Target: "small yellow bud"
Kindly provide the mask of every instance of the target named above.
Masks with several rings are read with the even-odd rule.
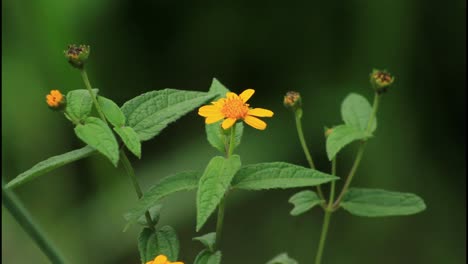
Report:
[[[324,134],[326,138],[333,132],[333,128],[324,127]]]
[[[50,109],[51,108],[53,110],[63,110],[66,106],[66,97],[58,90],[51,90],[49,94],[47,95],[46,96],[46,102]]]
[[[395,78],[394,76],[393,76],[385,70],[381,71],[381,70],[374,69],[370,75],[370,81],[372,86],[375,91],[379,94],[386,92],[388,87],[394,82]]]
[[[90,52],[90,46],[86,45],[82,45],[78,46],[73,44],[69,45],[67,50],[65,51],[64,52],[65,56],[70,64],[74,67],[79,69],[83,69],[84,64],[87,60]]]
[[[296,110],[301,108],[302,106],[302,102],[301,98],[300,93],[293,91],[288,91],[284,97],[283,103],[285,107],[293,111],[297,111]]]

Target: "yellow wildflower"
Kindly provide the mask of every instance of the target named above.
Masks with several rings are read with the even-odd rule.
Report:
[[[155,256],[157,257],[153,260],[146,263],[147,264],[185,264],[182,262],[170,262],[167,258],[166,256],[161,254],[162,255]]]
[[[49,107],[54,109],[58,109],[64,106],[65,104],[65,96],[61,94],[62,93],[58,90],[51,90],[49,94],[46,97],[46,101]]]
[[[256,92],[252,89],[247,89],[238,95],[229,91],[226,95],[226,98],[222,98],[212,103],[212,105],[206,105],[199,108],[198,114],[206,118],[204,123],[209,124],[214,123],[222,119],[225,119],[222,123],[222,128],[226,130],[233,126],[237,120],[243,119],[242,120],[249,125],[257,129],[262,130],[266,128],[267,124],[263,121],[255,117],[272,117],[274,113],[269,110],[261,108],[250,108],[246,101]]]

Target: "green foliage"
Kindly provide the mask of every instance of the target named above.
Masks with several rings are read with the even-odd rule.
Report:
[[[230,138],[230,129],[224,130],[221,126],[222,121],[211,124],[206,124],[205,126],[206,130],[207,138],[210,144],[217,149],[222,153],[226,153],[227,149],[225,149],[229,146]],[[243,127],[244,127],[242,122],[237,122],[235,126],[235,139],[234,143],[235,148],[240,144],[243,132]]]
[[[214,246],[216,242],[216,232],[210,232],[212,233],[205,234],[205,235],[193,238],[193,240],[195,240],[199,241],[207,248],[212,252],[214,251]]]
[[[234,188],[250,190],[258,190],[278,188],[282,189],[309,186],[313,186],[339,179],[338,177],[323,173],[317,170],[311,169],[296,165],[283,162],[272,162],[268,163],[262,163],[244,166],[235,176],[232,182],[232,187]]]
[[[426,206],[423,200],[415,194],[408,193],[394,192],[378,189],[350,188],[346,193],[341,204],[342,207],[353,215],[371,217],[380,217],[389,216],[408,215],[418,213],[425,210]]]
[[[278,255],[271,260],[266,263],[267,264],[297,264],[299,263],[295,260],[289,257],[287,253],[282,253]]]
[[[100,106],[106,118],[112,125],[116,127],[120,127],[125,125],[125,117],[119,106],[114,102],[111,100],[101,96],[98,96],[97,99]]]
[[[140,255],[141,261],[143,263],[153,260],[157,255],[162,254],[167,256],[170,261],[176,261],[178,257],[179,251],[179,241],[177,235],[175,231],[171,226],[165,226],[155,231],[149,228],[144,228],[140,233],[138,240],[138,247]]]
[[[98,118],[93,117],[89,117],[85,119],[85,125],[79,124],[74,129],[77,136],[84,142],[94,148],[109,159],[113,164],[116,168],[118,163],[119,157],[119,152],[117,140],[108,125]]]
[[[226,96],[226,93],[230,91],[229,89],[228,89],[220,82],[215,78],[213,78],[212,82],[209,89],[209,93],[214,94],[216,95],[215,100]]]
[[[360,95],[355,93],[350,93],[344,100],[341,106],[341,111],[342,117],[344,121],[347,125],[354,126],[362,131],[366,131],[370,117],[372,112],[372,108],[371,104],[367,100],[367,99]],[[370,133],[374,132],[377,126],[377,121],[375,118],[371,126]]]
[[[197,222],[196,229],[198,232],[208,218],[213,212],[225,194],[229,187],[232,179],[241,166],[240,156],[236,155],[233,155],[227,159],[220,156],[213,157],[208,164],[203,174],[200,179],[197,194]]]
[[[148,211],[151,217],[152,221],[152,222],[155,226],[159,221],[162,205],[158,204],[149,209]],[[141,215],[137,220],[136,222],[142,226],[147,227],[149,227],[145,215]],[[125,215],[124,213],[124,219],[128,221],[126,226],[124,227],[123,231],[125,232],[131,224],[130,220],[131,220],[132,215],[130,213],[126,213]]]
[[[290,213],[291,215],[296,216],[301,214],[309,210],[315,206],[320,204],[325,201],[321,199],[320,199],[315,192],[308,190],[304,190],[293,195],[288,201],[294,205],[294,207]]]
[[[214,253],[207,249],[205,249],[199,253],[196,257],[194,261],[194,264],[220,264],[221,262],[221,258],[222,256],[221,251],[218,251],[214,252]]]
[[[191,111],[215,96],[214,94],[203,92],[189,91],[170,89],[147,92],[128,101],[122,106],[122,110],[127,119],[127,125],[133,128],[139,136],[141,141],[145,141],[150,139],[157,135],[170,123],[175,121],[187,113]]]
[[[115,132],[119,135],[123,142],[126,146],[133,154],[139,158],[141,158],[141,143],[138,134],[130,127],[124,126],[122,127],[115,127],[113,128]]]
[[[362,139],[366,139],[368,136],[365,131],[363,131],[354,126],[348,125],[340,125],[333,128],[332,133],[327,137],[326,144],[326,148],[328,159],[332,160],[339,151],[344,147],[354,141]]]
[[[82,121],[87,117],[88,117],[91,112],[93,104],[93,101],[90,94],[88,90],[84,89],[76,89],[78,90],[73,90],[69,92],[66,96],[67,104],[65,110],[68,114],[73,120]],[[99,90],[97,89],[93,89],[93,93],[96,95]]]
[[[20,174],[12,180],[7,184],[5,185],[5,189],[14,188],[23,184],[37,177],[55,169],[80,159],[87,157],[96,152],[96,150],[89,146],[85,146],[85,147],[75,150],[59,155],[51,157],[45,160],[38,163],[28,170]]]
[[[143,196],[138,202],[136,206],[126,214],[126,218],[129,222],[131,224],[137,221],[145,212],[147,210],[158,203],[162,199],[167,196],[174,193],[181,191],[196,189],[197,188],[201,172],[193,171],[188,171],[186,172],[180,172],[162,179],[151,187]]]

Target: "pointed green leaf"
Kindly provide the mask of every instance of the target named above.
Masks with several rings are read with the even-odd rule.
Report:
[[[230,129],[224,130],[221,126],[222,121],[211,124],[205,125],[206,130],[207,138],[210,144],[221,152],[226,153],[228,145],[230,140]],[[240,144],[243,132],[243,123],[237,121],[235,131],[235,148]]]
[[[125,125],[125,117],[122,111],[118,105],[116,103],[109,99],[101,96],[98,96],[97,100],[106,118],[112,125],[116,127],[120,127]]]
[[[80,121],[84,120],[90,113],[92,109],[93,105],[93,101],[90,94],[88,90],[84,89],[76,89],[78,90],[73,90],[69,92],[66,96],[67,103],[65,111],[74,119]],[[95,95],[98,93],[99,89],[92,89]]]
[[[222,256],[221,251],[214,252],[214,253],[208,250],[209,249],[205,249],[199,253],[196,257],[194,261],[194,264],[220,264],[221,262],[221,258]]]
[[[299,263],[295,260],[289,257],[287,253],[281,253],[268,262],[266,263],[269,264],[297,264]]]
[[[368,100],[359,94],[351,93],[344,100],[341,106],[341,111],[342,117],[345,123],[351,126],[358,128],[362,131],[366,131],[369,120],[372,112],[372,108],[371,104],[367,101]],[[371,127],[370,133],[374,132],[377,126],[377,121],[375,118]]]
[[[113,128],[115,132],[119,135],[123,142],[126,146],[133,154],[139,158],[141,158],[141,143],[138,134],[130,127],[122,126],[124,127],[115,127]]]
[[[198,186],[198,182],[200,177],[202,173],[197,171],[188,171],[186,172],[182,172],[166,177],[162,179],[150,188],[137,203],[135,207],[127,213],[126,218],[130,224],[135,223],[145,212],[145,211],[159,203],[160,200],[169,195],[180,191],[196,189]]]
[[[293,195],[288,201],[294,205],[294,207],[290,213],[291,215],[296,216],[301,214],[309,210],[315,206],[320,204],[324,202],[324,200],[320,199],[315,192],[308,190],[304,190]]]
[[[85,125],[78,124],[74,129],[77,136],[84,142],[94,148],[109,159],[116,168],[119,158],[119,153],[118,144],[116,139],[110,128],[100,119],[93,117],[89,117],[85,119]]]
[[[191,111],[215,96],[215,94],[201,92],[170,89],[163,89],[165,90],[152,91],[136,97],[127,102],[122,106],[122,110],[127,119],[127,125],[133,128],[139,136],[141,141],[148,140],[157,135],[170,123],[175,121],[187,113]]]
[[[196,230],[199,231],[206,221],[216,208],[230,185],[231,181],[235,174],[239,169],[241,165],[240,157],[237,155],[233,155],[227,159],[221,156],[217,156],[211,159],[200,179],[197,194],[197,223]]]
[[[269,163],[263,163],[248,165],[240,169],[232,181],[232,187],[234,188],[250,190],[258,190],[278,188],[282,189],[309,186],[313,186],[339,179],[338,177],[334,176],[315,170],[296,165],[283,162],[271,162]]]
[[[168,260],[173,261],[177,261],[178,256],[179,252],[179,241],[177,235],[175,231],[171,226],[165,226],[155,231],[148,228],[144,228],[141,232],[138,239],[138,247],[140,254],[141,262],[145,263],[154,259],[158,255],[162,254],[167,256]]]
[[[209,89],[209,93],[216,94],[215,100],[226,96],[226,95],[230,90],[228,89],[220,82],[215,78],[213,78],[211,85]]]
[[[329,160],[332,160],[339,151],[344,147],[354,141],[362,139],[365,139],[369,137],[365,132],[361,130],[356,127],[349,125],[340,125],[333,128],[332,133],[327,137],[326,142],[326,149]]]
[[[380,189],[350,188],[345,194],[341,203],[342,207],[353,215],[371,217],[395,216],[402,215],[409,215],[418,213],[425,210],[426,206],[424,202],[421,198],[414,194],[409,193],[393,192]]]
[[[51,157],[45,160],[38,163],[28,170],[20,174],[12,180],[7,184],[5,185],[5,189],[14,188],[23,184],[37,177],[55,169],[61,167],[65,165],[83,158],[87,157],[96,152],[92,147],[88,146],[75,150],[59,155]]]
[[[207,248],[211,251],[214,251],[214,247],[216,240],[216,232],[210,232],[212,233],[205,234],[205,235],[193,238],[193,240],[197,240],[199,241]]]

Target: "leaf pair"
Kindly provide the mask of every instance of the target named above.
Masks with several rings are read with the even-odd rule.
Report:
[[[343,197],[343,200],[340,204],[343,208],[352,214],[358,216],[375,217],[396,216],[416,214],[422,211],[426,208],[424,201],[421,198],[414,194],[408,193],[394,192],[378,189],[354,188],[350,188]],[[295,208],[289,213],[294,216],[304,213],[323,201],[312,191],[306,190],[295,194],[290,198],[289,202],[293,204]]]
[[[148,228],[144,228],[140,233],[138,239],[138,247],[142,264],[154,259],[158,255],[162,254],[166,256],[169,260],[173,261],[177,261],[179,253],[179,241],[177,235],[175,231],[172,227],[168,226],[163,226],[162,228],[155,230]]]
[[[367,129],[372,112],[372,107],[368,101],[362,96],[351,92],[344,100],[341,107],[341,112],[342,118],[345,124],[334,127],[331,134],[327,137],[326,146],[327,156],[331,161],[341,149],[352,142],[358,140],[365,140],[370,137],[371,137],[377,126],[377,121],[375,117],[369,127],[369,132]]]
[[[193,240],[196,240],[201,242],[206,248],[199,253],[196,257],[194,263],[195,264],[217,264],[221,263],[221,258],[222,256],[221,251],[215,251],[214,247],[216,240],[216,234],[215,232],[211,232],[202,236],[193,238]]]

